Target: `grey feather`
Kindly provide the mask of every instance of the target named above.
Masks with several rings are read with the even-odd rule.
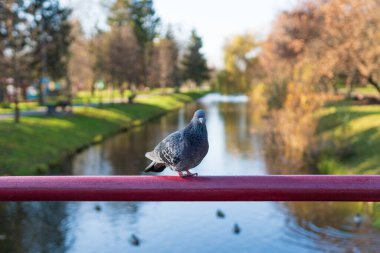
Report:
[[[166,166],[178,172],[186,171],[199,165],[207,153],[209,148],[207,131],[205,123],[206,123],[205,114],[203,110],[197,110],[195,113],[193,118],[189,124],[184,128],[169,135],[156,146],[153,151],[147,152],[145,156],[153,162],[144,171],[155,171],[159,170],[158,167],[163,170]],[[156,165],[157,170],[152,170]]]

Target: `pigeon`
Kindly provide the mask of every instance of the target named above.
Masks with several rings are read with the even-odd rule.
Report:
[[[242,231],[241,230],[238,224],[236,223],[235,223],[233,228],[233,232],[236,234],[238,234]]]
[[[129,240],[130,243],[134,246],[139,246],[140,244],[140,239],[134,234],[132,234]]]
[[[101,211],[101,206],[100,205],[96,205],[95,208],[96,211],[99,212]]]
[[[216,213],[217,217],[220,218],[225,218],[225,215],[222,210],[218,209]]]
[[[153,151],[145,153],[145,156],[152,161],[145,169],[144,172],[162,172],[167,167],[178,173],[180,177],[197,176],[197,173],[191,173],[189,170],[199,165],[207,153],[209,148],[205,114],[204,110],[197,110],[194,115],[190,123],[184,128],[169,135],[156,146]]]

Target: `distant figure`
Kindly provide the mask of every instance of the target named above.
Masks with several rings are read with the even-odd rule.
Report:
[[[153,151],[146,153],[145,156],[153,162],[143,171],[148,172],[162,172],[167,167],[178,173],[180,177],[197,176],[197,173],[192,174],[189,170],[199,165],[207,153],[209,148],[205,112],[202,110],[197,110],[194,115],[190,123],[184,128],[169,135],[156,146]]]
[[[99,212],[101,211],[101,206],[100,205],[96,205],[95,208],[96,211]]]
[[[138,237],[134,234],[132,234],[129,240],[130,243],[134,246],[138,246],[140,245],[140,241]]]
[[[220,218],[225,218],[225,215],[219,208],[216,213],[217,217]]]
[[[241,230],[238,224],[236,223],[235,223],[233,228],[233,232],[236,234],[238,234],[242,231]]]
[[[357,228],[359,228],[361,225],[363,221],[363,218],[361,214],[360,213],[356,213],[353,220]]]

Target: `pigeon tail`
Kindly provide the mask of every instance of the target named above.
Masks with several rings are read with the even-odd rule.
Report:
[[[153,161],[153,162],[148,165],[144,170],[144,172],[162,172],[166,167],[166,165],[162,163],[158,163]]]

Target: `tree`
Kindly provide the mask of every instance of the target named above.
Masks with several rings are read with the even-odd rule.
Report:
[[[277,19],[268,40],[264,43],[261,61],[268,75],[284,81],[291,80],[300,81],[317,90],[327,90],[331,87],[336,92],[338,82],[344,82],[351,89],[354,82],[360,82],[364,80],[376,88],[380,92],[380,47],[378,43],[380,36],[378,29],[380,25],[380,1],[360,0],[332,0],[328,1],[320,0],[306,0],[294,9],[282,13]]]
[[[195,30],[192,30],[191,36],[189,44],[187,48],[187,51],[184,56],[182,61],[183,69],[183,76],[185,80],[190,80],[194,81],[199,86],[203,81],[208,80],[209,76],[209,71],[206,60],[204,56],[200,51],[203,45],[202,40],[198,35]]]
[[[259,75],[256,70],[259,66],[257,56],[258,44],[252,34],[245,34],[243,35],[239,35],[234,37],[227,42],[224,48],[224,69],[225,73],[219,76],[219,80],[222,80],[223,75],[226,75],[226,82],[224,85],[224,91],[229,92],[245,92],[250,88],[251,84],[255,78],[255,75]]]
[[[6,68],[7,64],[7,60],[4,54],[3,54],[5,47],[4,43],[2,42],[0,42],[0,103],[4,102],[5,96],[5,82],[7,74],[7,70]],[[5,14],[5,9],[4,7],[0,7],[0,19],[3,19]],[[0,38],[1,41],[4,40],[3,34],[0,32],[1,33]],[[2,5],[1,2],[0,5]],[[0,25],[1,27],[1,23]]]
[[[13,79],[13,83],[15,87],[14,101],[15,105],[15,122],[19,122],[20,115],[19,110],[19,96],[18,92],[22,82],[23,65],[22,58],[26,59],[27,31],[26,32],[27,24],[27,20],[24,15],[22,15],[25,10],[25,3],[21,0],[13,1],[0,2],[0,41],[2,50],[1,52],[3,56],[2,63],[4,70],[9,70],[4,72],[9,74]]]
[[[152,0],[117,0],[110,9],[110,15],[108,19],[109,26],[120,27],[124,25],[129,25],[133,30],[135,37],[140,48],[140,56],[142,60],[142,79],[146,85],[148,74],[148,67],[151,61],[153,52],[153,40],[157,37],[158,33],[157,29],[160,23],[160,18],[156,14],[154,9]]]
[[[339,59],[343,59],[345,64],[350,66],[351,68],[340,67],[345,71],[347,76],[351,77],[357,72],[380,93],[380,46],[378,42],[380,38],[380,33],[378,29],[380,26],[380,1],[360,0],[356,1],[352,0],[336,0],[321,5],[321,11],[324,16],[324,24],[328,26],[323,31],[323,37],[330,40],[325,47],[335,51]]]
[[[94,81],[94,75],[93,66],[95,63],[95,58],[91,51],[91,47],[90,45],[91,41],[84,36],[81,25],[78,21],[74,20],[72,23],[71,37],[73,40],[70,46],[69,51],[70,52],[67,70],[67,75],[69,82],[73,84],[76,89],[85,88],[90,91],[92,83]]]
[[[111,31],[108,35],[107,52],[106,50],[108,60],[107,61],[106,69],[107,73],[112,81],[116,83],[118,87],[121,94],[124,94],[124,83],[128,83],[128,87],[131,91],[133,85],[137,84],[140,80],[140,75],[141,71],[140,69],[141,65],[139,61],[141,60],[140,55],[140,49],[135,37],[129,25],[123,25],[119,27],[112,27]]]
[[[90,52],[94,58],[94,61],[92,65],[93,78],[92,82],[91,91],[92,95],[94,95],[95,89],[95,83],[100,80],[106,83],[107,83],[108,80],[106,68],[108,63],[107,61],[108,59],[107,55],[108,45],[107,36],[106,38],[107,33],[104,32],[99,29],[98,28],[95,34],[91,39],[89,44],[90,48]]]
[[[69,51],[69,47],[72,39],[70,35],[71,25],[68,19],[71,13],[70,9],[61,7],[59,0],[32,0],[28,2],[27,10],[31,23],[29,21],[31,46],[33,55],[33,61],[31,66],[35,73],[35,77],[39,80],[39,100],[40,104],[44,104],[42,78],[49,76],[51,79],[59,79],[65,77],[67,73],[67,68]]]
[[[165,36],[158,41],[154,46],[152,59],[149,71],[149,83],[154,84],[158,84],[162,89],[168,86],[175,87],[179,87],[179,69],[178,65],[179,55],[179,48],[174,36],[169,28]]]
[[[311,3],[306,5],[302,5],[290,11],[286,11],[280,14],[275,22],[271,32],[268,38],[262,45],[262,53],[260,59],[262,65],[266,71],[269,82],[276,83],[285,83],[291,80],[298,80],[303,79],[304,82],[312,82],[313,77],[321,76],[327,73],[321,68],[316,68],[313,76],[308,76],[308,81],[302,75],[305,71],[305,66],[312,67],[310,63],[315,63],[315,58],[320,50],[320,41],[318,40],[321,28],[319,15],[316,11],[317,8],[315,4]]]

